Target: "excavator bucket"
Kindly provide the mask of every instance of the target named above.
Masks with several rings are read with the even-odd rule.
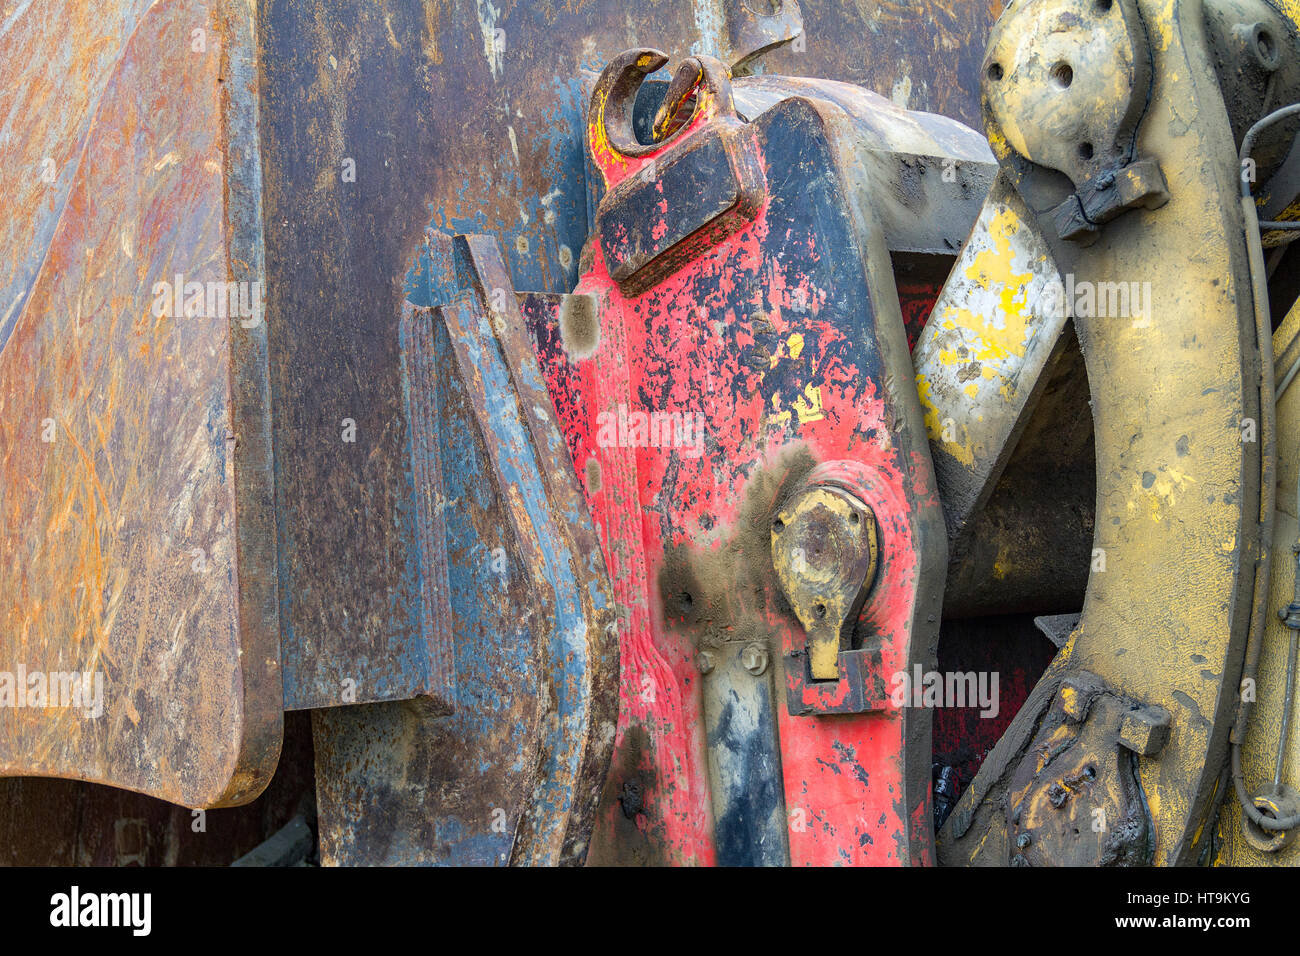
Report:
[[[263,789],[277,766],[283,722],[273,472],[253,27],[248,7],[238,8],[208,37],[209,7],[199,0],[182,0],[135,11],[120,3],[105,17],[71,1],[5,26],[7,87],[43,93],[49,104],[27,107],[22,135],[7,141],[6,180],[21,184],[10,197],[3,282],[9,293],[0,320],[0,590],[5,596],[0,654],[0,774],[67,777],[139,791],[191,808],[247,802]]]

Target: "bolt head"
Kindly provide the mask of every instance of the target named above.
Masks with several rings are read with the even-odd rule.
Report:
[[[698,653],[696,659],[696,665],[701,674],[708,674],[715,668],[715,659],[711,652],[706,650]]]
[[[766,671],[769,661],[767,650],[761,644],[751,643],[744,648],[741,657],[741,662],[746,671],[755,676],[760,676]]]
[[[1171,719],[1169,714],[1164,708],[1157,706],[1150,706],[1124,713],[1119,729],[1119,742],[1133,752],[1143,756],[1154,756],[1162,750],[1169,738]]]

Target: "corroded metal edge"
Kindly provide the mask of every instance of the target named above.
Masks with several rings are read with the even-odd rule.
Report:
[[[244,720],[238,763],[225,792],[212,802],[213,806],[238,805],[256,798],[270,781],[279,760],[284,725],[275,511],[275,477],[267,332],[264,312],[255,326],[233,317],[230,324],[232,454],[235,478],[235,575],[237,583],[241,675],[244,693]],[[222,66],[222,114],[224,125],[226,264],[231,280],[266,285],[262,219],[262,184],[259,133],[258,45],[253,7],[242,0],[220,0],[225,38]]]

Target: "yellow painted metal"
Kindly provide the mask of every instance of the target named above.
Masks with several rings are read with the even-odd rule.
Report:
[[[1270,575],[1264,635],[1254,685],[1241,691],[1254,693],[1255,702],[1242,746],[1241,761],[1247,789],[1254,791],[1274,780],[1279,750],[1283,750],[1280,783],[1293,785],[1300,762],[1300,737],[1293,730],[1282,740],[1282,726],[1287,707],[1287,659],[1291,633],[1276,612],[1291,603],[1295,587],[1297,554],[1292,550],[1300,540],[1300,386],[1288,380],[1300,360],[1300,302],[1293,306],[1272,337],[1274,379],[1280,389],[1276,399],[1276,507],[1273,520],[1271,550],[1274,555]],[[1271,850],[1257,827],[1252,838],[1242,807],[1229,790],[1217,822],[1220,844],[1216,865],[1296,866],[1300,861],[1293,830]],[[1300,29],[1300,0],[1270,0],[1295,26]],[[1288,220],[1300,215],[1300,203],[1293,204],[1277,217]],[[1295,728],[1300,701],[1291,700],[1291,727]]]
[[[1253,612],[1256,569],[1265,565],[1259,485],[1270,453],[1261,387],[1271,408],[1271,376],[1263,377],[1231,128],[1214,76],[1199,1],[1137,0],[1150,40],[1155,79],[1138,136],[1138,154],[1157,158],[1171,190],[1166,207],[1128,211],[1105,226],[1095,244],[1084,248],[1052,240],[1062,269],[1080,282],[1136,282],[1147,307],[1121,314],[1077,314],[1075,320],[1094,402],[1097,475],[1096,554],[1080,624],[1072,639],[1068,662],[1051,667],[950,818],[942,839],[941,860],[952,863],[1005,863],[1009,858],[1004,775],[1024,758],[1034,724],[1055,695],[1061,677],[1082,671],[1097,675],[1117,694],[1167,709],[1172,719],[1169,743],[1157,758],[1140,758],[1138,773],[1153,824],[1153,864],[1187,864],[1197,860],[1215,800],[1237,702],[1237,685]],[[1000,157],[1010,148],[993,123],[989,136]],[[1074,63],[1074,76],[1090,67],[1085,48]],[[1059,859],[1071,859],[1068,836],[1061,837]]]
[[[1063,284],[1053,257],[1027,207],[1003,174],[999,174],[913,352],[917,384],[951,540],[957,539],[989,497],[1040,394],[1055,348],[1068,321]]]
[[[1300,382],[1283,391],[1277,402],[1277,506],[1273,530],[1273,554],[1265,633],[1254,688],[1255,704],[1243,746],[1242,765],[1249,790],[1272,781],[1284,712],[1289,631],[1276,613],[1292,600],[1296,566],[1291,547],[1300,537],[1300,516],[1297,512],[1297,482],[1300,477]],[[1300,844],[1293,842],[1278,851],[1266,852],[1251,844],[1243,829],[1243,810],[1229,790],[1218,824],[1221,849],[1215,862],[1220,865],[1294,866],[1300,864]],[[1294,306],[1273,336],[1274,367],[1278,382],[1300,355],[1300,305]],[[1281,782],[1294,785],[1300,766],[1300,734],[1293,730],[1284,744],[1286,754]],[[1291,727],[1300,725],[1300,699],[1292,701]]]
[[[777,577],[797,617],[807,630],[810,671],[813,680],[836,680],[839,676],[838,656],[877,569],[879,554],[877,521],[869,508],[840,488],[814,487],[805,490],[779,511],[772,533],[773,562]]]

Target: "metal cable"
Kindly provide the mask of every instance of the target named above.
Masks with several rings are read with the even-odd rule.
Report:
[[[1242,167],[1248,159],[1260,134],[1268,127],[1282,120],[1294,115],[1300,114],[1300,103],[1295,103],[1277,110],[1265,116],[1250,127],[1244,137],[1239,152],[1239,159]],[[1250,192],[1250,183],[1243,177],[1239,177],[1242,195],[1249,198]]]
[[[1295,103],[1269,113],[1250,127],[1243,138],[1239,154],[1239,163],[1242,168],[1248,159],[1260,134],[1270,126],[1293,115],[1300,114],[1300,103]],[[1300,370],[1300,355],[1282,377],[1281,383],[1276,389],[1275,400],[1280,398]],[[1267,221],[1258,223],[1258,231],[1283,230],[1289,231],[1300,230],[1300,222],[1285,222]],[[1251,199],[1250,182],[1243,176],[1239,175],[1241,194],[1246,201]],[[1256,270],[1253,260],[1251,266],[1252,273]],[[1252,199],[1251,204],[1252,212],[1255,208]]]
[[[1273,368],[1271,358],[1271,322],[1269,318],[1260,225],[1248,182],[1242,177],[1241,198],[1261,365],[1260,389],[1261,393],[1261,559],[1256,573],[1254,615],[1248,640],[1243,678],[1255,681],[1261,651],[1269,583],[1268,574],[1275,495],[1273,432],[1277,395],[1273,387]],[[1300,825],[1300,813],[1281,818],[1266,817],[1254,804],[1253,798],[1247,791],[1241,761],[1241,752],[1252,707],[1243,695],[1239,702],[1238,717],[1230,737],[1231,773],[1236,794],[1244,814],[1257,826],[1266,831],[1281,831]],[[1272,112],[1251,126],[1243,140],[1239,156],[1243,165],[1261,132],[1269,126],[1290,116],[1300,114],[1300,102]],[[1293,703],[1295,629],[1292,634],[1293,651],[1288,676],[1283,733],[1289,733],[1289,714]],[[1274,783],[1279,784],[1284,751],[1280,741]],[[1294,594],[1300,599],[1300,566],[1298,562]],[[1294,600],[1292,606],[1300,612],[1300,600]],[[1288,385],[1295,373],[1291,370],[1285,380]]]

